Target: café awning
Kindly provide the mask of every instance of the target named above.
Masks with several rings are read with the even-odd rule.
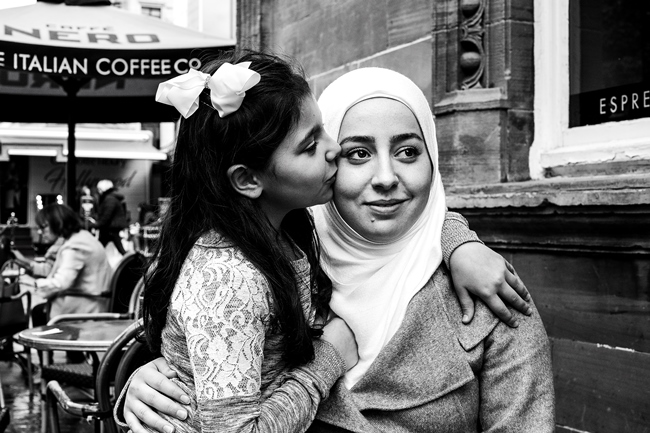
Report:
[[[76,209],[76,123],[172,122],[179,118],[173,107],[155,102],[154,96],[159,83],[183,73],[192,68],[198,69],[204,61],[234,47],[235,41],[216,37],[177,26],[149,17],[113,7],[110,0],[38,0],[35,4],[4,9],[0,15],[0,122],[30,122],[67,123],[70,154],[66,166],[66,202]]]
[[[77,147],[75,152],[77,157],[84,158],[129,159],[163,161],[167,159],[167,154],[153,146],[153,135],[151,131],[143,130],[77,129],[76,133]],[[66,162],[68,151],[67,147],[68,131],[63,128],[23,128],[12,128],[0,129],[0,161],[8,161],[10,156],[15,155],[53,157],[58,162]]]

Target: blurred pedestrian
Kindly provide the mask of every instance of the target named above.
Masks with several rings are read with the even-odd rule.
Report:
[[[119,233],[124,229],[128,227],[124,202],[124,196],[118,193],[112,181],[105,179],[99,181],[97,185],[97,190],[100,195],[95,226],[99,231],[99,240],[105,247],[111,240],[119,253],[123,255],[126,253]]]

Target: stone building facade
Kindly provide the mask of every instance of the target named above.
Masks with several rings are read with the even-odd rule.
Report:
[[[293,55],[303,64],[316,94],[343,72],[366,65],[393,68],[412,78],[429,98],[436,120],[442,174],[449,208],[461,212],[485,242],[514,264],[533,296],[552,342],[557,405],[557,432],[598,432],[647,431],[650,420],[650,115],[643,104],[650,103],[650,48],[642,26],[631,25],[632,32],[619,32],[609,36],[606,18],[633,23],[637,15],[648,17],[643,2],[624,1],[536,0],[328,0],[239,0],[238,5],[238,44]],[[602,44],[602,53],[611,52],[611,40],[629,35],[642,45],[629,54],[630,43],[623,40],[618,52],[631,56],[627,65],[641,64],[642,77],[635,87],[587,93],[592,76],[594,44]],[[605,118],[588,122],[575,121],[575,112],[591,110]],[[635,113],[620,116],[613,107],[620,108],[624,99]],[[576,73],[578,60],[585,65]]]

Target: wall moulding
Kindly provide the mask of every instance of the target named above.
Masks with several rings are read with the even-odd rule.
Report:
[[[528,154],[533,135],[533,51],[534,41],[532,0],[501,2],[490,2],[483,0],[439,0],[434,4],[432,106],[438,128],[441,172],[448,185],[465,185],[524,181],[529,179]]]
[[[470,91],[456,91],[447,93],[444,98],[435,104],[433,108],[434,114],[440,115],[457,111],[471,111],[497,109],[505,109],[510,108],[510,103],[501,88],[493,88],[481,89],[477,88]]]

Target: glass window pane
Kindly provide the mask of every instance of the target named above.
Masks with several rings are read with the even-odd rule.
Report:
[[[570,0],[569,29],[570,108],[569,122],[571,127],[608,122],[650,117],[650,0]]]
[[[151,16],[157,18],[161,18],[162,16],[162,12],[161,7],[142,6],[141,8],[142,14]]]

